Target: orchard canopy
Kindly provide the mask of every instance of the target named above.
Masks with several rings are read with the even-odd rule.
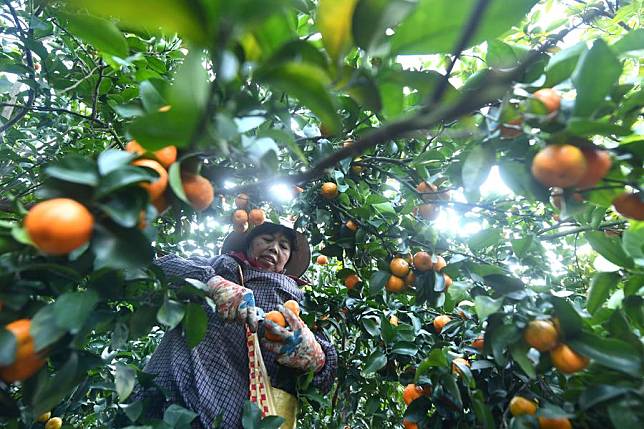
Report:
[[[216,255],[226,234],[269,220],[288,219],[309,236],[313,252],[301,317],[314,330],[324,330],[332,339],[339,353],[338,379],[328,396],[313,389],[309,373],[299,379],[299,428],[638,428],[644,424],[643,342],[644,316],[644,136],[641,54],[644,49],[643,0],[2,0],[0,12],[0,428],[188,428],[196,414],[178,405],[168,408],[162,421],[145,419],[145,403],[133,399],[132,391],[153,381],[142,369],[166,329],[179,328],[192,348],[205,336],[207,298],[201,283],[189,280],[174,288],[151,261],[162,254]],[[245,409],[244,428],[277,427],[248,402]]]

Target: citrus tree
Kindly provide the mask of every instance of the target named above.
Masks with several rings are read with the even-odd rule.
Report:
[[[641,55],[644,43],[641,0],[459,0],[174,0],[71,0],[67,1],[3,0],[1,7],[0,100],[0,390],[0,428],[188,428],[196,414],[173,404],[160,422],[146,417],[148,404],[132,393],[155,382],[142,369],[166,329],[181,329],[189,346],[198,345],[206,332],[208,299],[199,281],[167,278],[151,261],[160,254],[216,255],[225,235],[286,217],[308,234],[314,253],[300,316],[313,330],[323,330],[333,339],[339,354],[338,380],[327,396],[310,387],[311,373],[299,378],[300,426],[326,428],[575,428],[640,427],[643,420],[644,232]],[[244,413],[245,428],[277,427],[249,404]]]

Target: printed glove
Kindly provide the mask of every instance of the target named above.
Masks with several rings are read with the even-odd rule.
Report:
[[[214,276],[207,283],[209,290],[209,294],[216,304],[218,314],[225,320],[238,321],[247,323],[252,332],[257,332],[257,310],[254,295],[252,290],[225,279],[220,276]]]
[[[281,339],[278,341],[270,341],[264,338],[262,340],[262,344],[267,350],[277,354],[277,362],[283,365],[307,371],[312,370],[316,372],[324,367],[325,361],[325,355],[320,345],[313,334],[303,321],[290,310],[280,305],[278,309],[284,316],[292,331],[290,331],[269,320],[264,320],[264,328]]]

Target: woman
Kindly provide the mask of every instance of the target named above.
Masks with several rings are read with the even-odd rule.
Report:
[[[272,386],[292,395],[296,393],[296,376],[309,371],[316,372],[312,383],[324,393],[331,389],[337,366],[337,353],[323,333],[314,334],[296,317],[280,305],[289,300],[302,301],[303,293],[298,286],[306,283],[298,278],[306,271],[310,261],[310,251],[304,235],[284,226],[266,222],[245,234],[231,233],[224,242],[221,255],[210,259],[198,257],[184,259],[174,255],[165,256],[155,262],[167,275],[181,279],[192,278],[206,283],[210,289],[208,293],[216,305],[216,310],[204,304],[208,317],[206,337],[193,349],[188,348],[179,328],[167,332],[144,370],[155,375],[155,383],[165,394],[167,401],[160,394],[153,398],[146,392],[148,402],[157,402],[158,416],[173,402],[195,411],[199,416],[192,425],[196,428],[211,428],[214,422],[221,418],[220,428],[233,429],[241,428],[242,407],[249,396],[249,368],[245,324],[254,333],[258,326],[258,307],[265,312],[280,309],[294,326],[287,330],[269,321],[263,327],[283,339],[278,343],[262,340],[261,350]]]

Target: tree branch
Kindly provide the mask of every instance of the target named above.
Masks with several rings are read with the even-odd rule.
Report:
[[[601,231],[605,228],[608,228],[614,226],[619,226],[627,224],[625,221],[615,221],[607,223],[595,227],[588,225],[575,228],[569,230],[554,234],[545,235],[539,238],[543,241],[548,241],[553,240],[569,235],[577,234],[581,232],[594,231]]]

